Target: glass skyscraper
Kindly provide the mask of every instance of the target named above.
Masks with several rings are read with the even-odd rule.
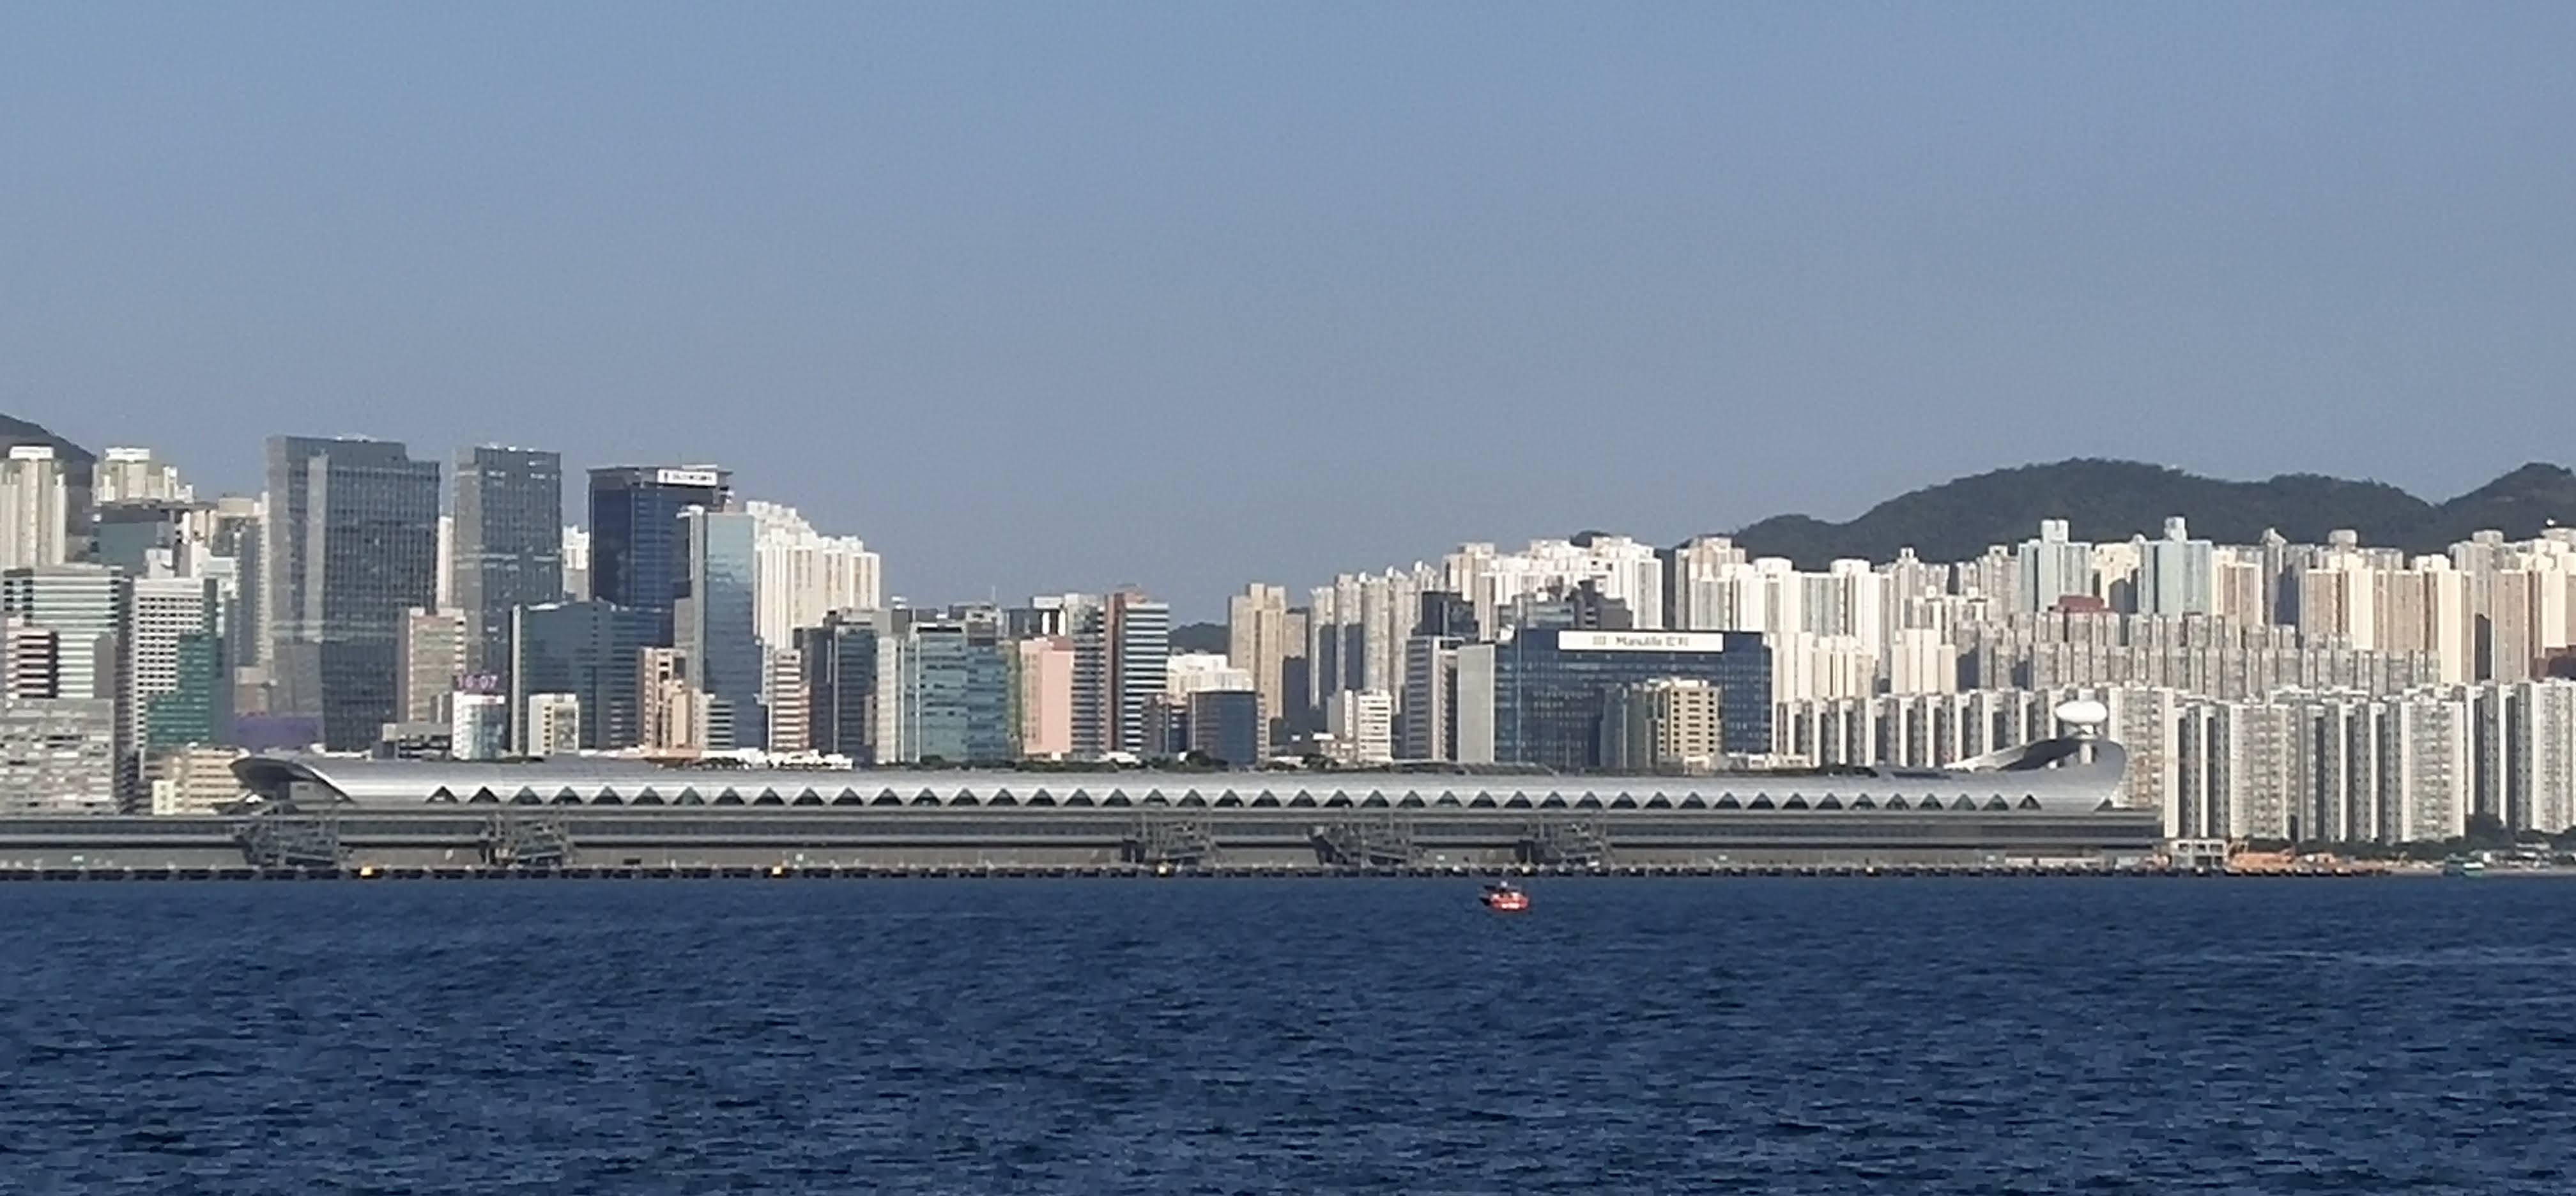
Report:
[[[1509,641],[1461,648],[1459,687],[1462,722],[1490,710],[1492,761],[1575,771],[1600,767],[1600,726],[1607,698],[1619,688],[1670,678],[1705,681],[1719,689],[1723,746],[1729,753],[1764,754],[1772,749],[1772,663],[1769,649],[1759,633],[1554,630],[1522,630]]]
[[[171,747],[228,743],[231,737],[231,678],[224,662],[222,637],[212,629],[182,635],[177,642],[177,688],[147,699],[142,747],[147,753]]]
[[[657,644],[672,645],[674,604],[686,581],[688,562],[679,516],[692,507],[721,511],[730,507],[730,472],[711,466],[685,467],[611,467],[590,470],[591,597],[652,614],[659,629]]]
[[[465,674],[492,678],[495,692],[510,692],[512,610],[518,607],[556,603],[563,599],[562,469],[560,455],[555,452],[485,446],[459,452],[455,478],[453,567],[454,601],[465,617]]]
[[[1233,767],[1247,768],[1259,765],[1265,754],[1263,709],[1258,692],[1211,690],[1192,693],[1187,698],[1187,749]]]
[[[636,746],[642,739],[639,687],[639,655],[652,644],[657,627],[653,615],[595,601],[545,603],[514,610],[514,643],[510,719],[515,747],[526,752],[533,742],[527,726],[529,696],[540,693],[569,693],[578,698],[580,719],[578,746],[586,750],[608,750]]]
[[[826,616],[822,626],[797,630],[797,639],[806,691],[809,746],[818,753],[841,755],[862,766],[877,764],[876,723],[880,633],[872,618],[864,615],[851,620],[837,613]]]
[[[765,741],[766,720],[761,699],[765,658],[757,635],[757,525],[752,515],[691,508],[680,515],[686,569],[680,595],[674,606],[674,646],[682,651],[694,689],[725,704],[732,718],[733,742],[718,747],[761,747]]]
[[[995,618],[923,618],[907,610],[888,613],[902,628],[893,643],[900,662],[899,710],[895,712],[895,759],[907,761],[998,762],[1013,758],[1010,661]]]
[[[440,470],[435,461],[412,461],[401,442],[273,436],[268,443],[269,529],[264,537],[276,685],[271,713],[317,715],[330,750],[368,749],[398,713],[394,679],[404,612],[436,605]]]

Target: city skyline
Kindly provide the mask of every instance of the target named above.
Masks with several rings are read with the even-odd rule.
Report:
[[[1551,542],[1595,532],[1666,548],[1707,536],[1730,537],[1747,526],[1780,517],[1834,518],[1812,512],[1768,511],[1745,520],[1666,535],[1644,533],[1582,518],[1580,510],[1566,512],[1573,518],[1511,534],[1469,535],[1418,544],[1413,550],[1370,563],[1356,563],[1349,554],[1337,554],[1322,573],[1313,577],[1271,569],[1233,577],[1202,576],[1184,587],[1157,578],[1128,576],[1095,566],[1071,576],[1039,577],[1016,588],[991,582],[956,590],[915,584],[913,562],[896,557],[883,597],[929,607],[964,602],[1005,602],[1069,589],[1104,594],[1132,588],[1148,591],[1172,608],[1173,626],[1227,623],[1231,604],[1248,584],[1281,584],[1298,594],[1308,585],[1344,575],[1418,566],[1468,546]],[[594,464],[582,459],[577,448],[478,442],[442,450],[407,444],[416,464],[438,468],[441,519],[455,520],[460,466],[492,456],[530,454],[555,462],[562,478],[561,527],[591,535],[594,497],[586,490],[595,474],[705,467],[722,472],[723,489],[763,517],[796,521],[795,535],[816,536],[815,512],[780,490],[733,481],[762,472],[683,451],[661,461],[624,460]],[[201,469],[193,457],[135,438],[87,442],[22,413],[0,411],[51,432],[103,459],[111,453],[128,454],[209,505],[219,497],[256,501],[264,487],[255,479],[244,492],[211,481],[224,471]],[[2027,468],[2053,468],[2089,463],[2073,460],[2020,463],[1936,479],[1921,489],[1932,489]],[[864,540],[870,551],[889,558],[881,528],[831,525],[829,535]],[[2486,482],[2527,468],[2568,469],[2553,462],[2499,459]],[[2191,512],[2179,509],[2156,516],[2125,536],[2153,541],[2165,520],[2191,517]],[[1912,491],[1866,497],[1843,516],[1853,519]],[[1009,561],[1025,540],[990,543],[980,559]],[[442,587],[469,573],[463,560],[440,559]],[[2276,473],[2260,478],[2210,480],[2251,485],[2306,475]],[[1957,564],[1973,558],[1964,553],[1921,558],[1930,563]],[[2174,469],[2172,465],[2102,458],[2111,465]],[[2390,546],[2365,530],[2360,543],[2377,549]],[[356,443],[385,443],[353,433],[335,433]],[[2435,504],[2465,491],[2420,496]],[[2032,528],[1994,542],[2009,545]],[[1682,519],[1666,516],[1662,523],[1688,527]],[[1884,565],[1885,553],[1862,558]],[[2381,479],[2351,479],[2371,486]],[[442,540],[443,550],[460,541]],[[568,558],[558,568],[573,570]]]
[[[1206,619],[1237,577],[1310,578],[1463,540],[1511,541],[1606,525],[1665,542],[1789,510],[1836,516],[1962,468],[2094,454],[2151,459],[2227,477],[2309,470],[2455,494],[2500,468],[2496,443],[2576,444],[2576,344],[2559,334],[2576,242],[2576,84],[2553,53],[2576,36],[2565,5],[2496,5],[2469,22],[2441,10],[2297,5],[2048,12],[1641,7],[1624,10],[770,7],[761,14],[558,4],[531,11],[181,10],[139,22],[90,5],[30,8],[0,26],[0,153],[14,164],[0,221],[19,231],[0,308],[0,406],[81,440],[184,450],[205,487],[247,491],[263,434],[363,429],[439,460],[480,440],[577,451],[577,466],[702,459],[903,561],[903,593],[1011,593],[1067,578],[1147,584]],[[1097,517],[1055,517],[996,557],[993,534],[1079,501]]]
[[[525,750],[858,765],[1186,759],[1242,767],[1276,758],[1695,775],[1788,767],[1935,768],[2046,739],[2064,702],[2090,703],[2124,754],[2119,805],[2156,812],[2173,840],[2419,842],[2453,839],[2488,816],[2508,830],[2558,834],[2576,823],[2576,527],[2558,524],[2576,473],[2527,467],[2438,507],[2392,490],[2305,477],[2240,488],[2121,466],[2109,478],[2183,483],[2104,506],[2057,471],[2010,471],[1876,507],[1874,537],[1982,499],[1977,553],[1926,557],[1907,547],[1817,562],[1712,534],[1665,544],[1598,530],[1510,545],[1480,542],[1297,590],[1249,578],[1229,601],[1222,653],[1188,651],[1166,601],[1139,587],[1031,594],[1024,602],[891,602],[882,561],[861,538],[823,533],[794,508],[740,494],[732,468],[716,462],[590,468],[574,488],[553,450],[460,450],[453,471],[397,442],[272,435],[265,498],[207,493],[179,461],[148,445],[85,446],[11,417],[0,499],[13,735],[79,750],[23,763],[14,800],[70,809],[181,807],[205,751],[272,742],[409,758],[500,761]],[[2200,496],[2238,533],[2214,538],[2182,514],[2153,517],[2153,532],[2107,533]],[[2288,512],[2301,537],[2241,533]],[[561,522],[577,488],[590,531]],[[2005,512],[2052,511],[2015,530],[1995,521]],[[2014,497],[1993,484],[2038,477],[2047,483]],[[2390,526],[2384,544],[2341,522]]]

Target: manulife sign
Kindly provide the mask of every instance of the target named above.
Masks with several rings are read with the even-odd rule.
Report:
[[[1725,650],[1725,632],[1565,631],[1558,634],[1557,646],[1560,651],[1720,652]]]

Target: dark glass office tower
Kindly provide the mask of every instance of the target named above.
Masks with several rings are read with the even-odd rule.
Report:
[[[1258,693],[1247,691],[1200,691],[1189,695],[1187,709],[1187,749],[1233,767],[1248,768],[1261,764],[1266,752],[1264,719]]]
[[[465,674],[491,678],[495,692],[510,692],[512,610],[556,602],[562,599],[562,471],[559,453],[487,446],[460,451],[456,466],[454,503],[453,594],[465,622]]]
[[[658,626],[657,645],[673,644],[672,605],[686,587],[688,559],[680,514],[692,506],[719,512],[728,508],[731,496],[729,471],[710,466],[685,467],[613,467],[590,470],[591,568],[592,598],[654,615]]]
[[[408,608],[435,606],[440,472],[437,462],[411,460],[401,442],[273,436],[268,443],[269,510],[266,559],[276,690],[271,713],[319,716],[329,749],[369,749],[398,712],[394,682],[403,615]]]
[[[529,746],[528,699],[538,693],[570,693],[579,700],[580,747],[586,750],[610,750],[635,746],[642,741],[638,664],[641,651],[652,644],[653,616],[595,600],[538,604],[514,610],[515,631],[511,690],[513,742],[522,752]]]
[[[880,658],[880,634],[872,618],[863,615],[852,619],[836,613],[827,615],[822,626],[799,629],[796,634],[807,688],[808,744],[817,752],[842,755],[862,766],[878,763],[876,736],[877,693]]]
[[[1772,658],[1762,634],[1740,632],[1642,632],[1638,631],[1522,630],[1510,642],[1476,647],[1490,653],[1489,675],[1472,699],[1463,680],[1459,701],[1490,709],[1494,761],[1576,771],[1600,767],[1599,727],[1606,697],[1616,689],[1668,679],[1701,680],[1721,690],[1721,731],[1726,752],[1764,754],[1772,748]]]
[[[685,512],[681,519],[686,566],[682,593],[674,608],[674,645],[688,660],[694,689],[727,705],[733,727],[732,742],[708,744],[721,749],[765,747],[766,715],[761,700],[764,678],[764,657],[757,633],[756,526],[752,515],[704,509]]]

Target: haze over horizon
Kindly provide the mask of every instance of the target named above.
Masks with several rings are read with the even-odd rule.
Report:
[[[1336,573],[1594,526],[1663,541],[1794,511],[1835,519],[1948,477],[2069,456],[2129,457],[2242,480],[2295,471],[2384,480],[2438,501],[2576,441],[2576,338],[2576,81],[2576,8],[2208,5],[2155,10],[1317,5],[1293,8],[567,4],[469,9],[19,7],[0,21],[0,409],[88,445],[151,444],[207,490],[256,491],[266,435],[365,432],[441,460],[486,440],[561,449],[569,466],[705,460],[885,554],[889,590],[922,601],[1140,583],[1201,619],[1250,578],[1304,586]]]

